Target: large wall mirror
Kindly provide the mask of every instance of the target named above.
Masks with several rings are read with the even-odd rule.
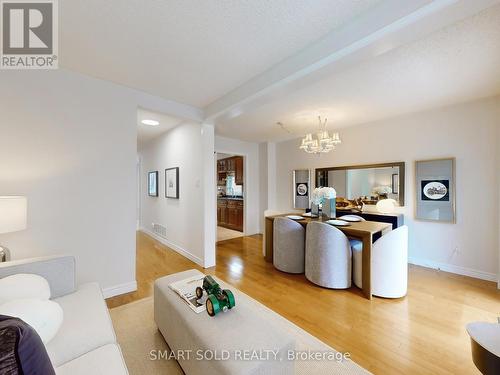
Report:
[[[341,197],[349,200],[353,200],[361,198],[365,203],[374,204],[381,199],[391,198],[397,201],[400,206],[404,206],[405,199],[405,162],[347,166],[315,169],[316,187],[333,187],[337,192],[337,197]]]

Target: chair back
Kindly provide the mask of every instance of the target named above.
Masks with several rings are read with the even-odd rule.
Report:
[[[408,266],[408,227],[404,225],[384,235],[374,243],[372,251],[372,291],[374,295],[390,298],[400,298],[407,294]]]
[[[351,249],[348,238],[339,229],[327,224],[316,222],[311,222],[307,225],[306,240],[305,273],[307,278],[312,282],[318,285],[329,288],[349,288],[351,285]]]
[[[273,263],[276,268],[284,272],[295,273],[304,273],[305,255],[305,230],[300,224],[286,217],[278,217],[274,219],[273,246]]]

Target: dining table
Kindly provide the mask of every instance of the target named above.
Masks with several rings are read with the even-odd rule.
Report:
[[[362,241],[362,291],[364,296],[368,299],[372,299],[371,276],[371,254],[374,235],[378,234],[383,235],[392,230],[392,224],[373,221],[361,221],[357,222],[350,222],[345,226],[334,226],[340,230],[350,239],[357,239]],[[274,219],[278,217],[286,217],[292,215],[296,216],[296,213],[290,213],[268,216],[265,217],[264,250],[264,254],[266,262],[273,262],[273,245]],[[313,221],[318,222],[326,222],[331,219],[320,216],[318,217],[301,217],[301,219],[294,220],[306,228],[307,224]]]

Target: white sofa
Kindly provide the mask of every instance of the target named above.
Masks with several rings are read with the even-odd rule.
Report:
[[[37,274],[47,279],[51,288],[52,299],[60,304],[64,312],[64,318],[63,323],[55,338],[47,344],[47,350],[57,375],[79,375],[98,374],[115,375],[128,373],[121,351],[116,339],[109,313],[100,288],[97,283],[89,283],[76,287],[75,276],[75,259],[71,256],[53,256],[0,263],[0,278],[21,273]]]

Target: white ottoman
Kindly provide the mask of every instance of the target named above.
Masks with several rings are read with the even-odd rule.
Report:
[[[268,374],[291,374],[294,370],[294,363],[287,360],[288,350],[295,350],[295,338],[278,324],[273,324],[282,318],[258,302],[234,288],[216,279],[222,288],[230,289],[235,296],[236,306],[228,312],[219,314],[215,317],[211,317],[205,312],[197,314],[173,291],[169,288],[169,284],[202,273],[193,269],[164,277],[156,280],[154,288],[154,316],[156,324],[173,352],[178,354],[177,359],[186,374],[190,375],[229,374],[233,375]],[[214,354],[218,355],[217,359],[209,359]]]

